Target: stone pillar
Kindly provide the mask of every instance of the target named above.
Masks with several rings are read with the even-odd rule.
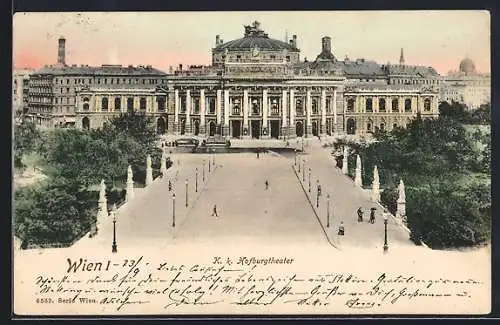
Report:
[[[133,172],[131,166],[129,165],[128,167],[127,174],[126,201],[129,202],[134,196],[134,189]]]
[[[216,95],[216,116],[217,126],[221,127],[220,126],[221,122],[221,102],[222,92],[221,90],[217,90]]]
[[[355,180],[354,181],[356,186],[362,187],[363,186],[362,183],[361,168],[362,168],[361,164],[361,160],[359,155],[357,155],[356,162],[355,176]]]
[[[166,176],[167,169],[166,164],[166,155],[165,150],[162,150],[161,162],[161,166],[160,168],[162,175],[163,178],[167,177]]]
[[[322,136],[324,136],[326,132],[326,90],[324,89],[322,89],[321,94],[320,106],[321,112],[321,125],[319,129],[319,134]]]
[[[248,90],[244,88],[243,95],[243,131],[243,138],[247,138],[246,139],[250,138],[249,127],[249,118],[248,120],[249,114],[249,105]]]
[[[191,106],[192,106],[190,90],[186,90],[186,113],[185,130],[185,134],[191,134],[191,116],[190,118],[191,110]]]
[[[121,110],[120,110],[122,113],[127,112],[127,97],[125,96],[121,96]]]
[[[294,93],[294,89],[290,89],[290,99],[288,105],[289,103],[290,111],[290,124],[289,129],[290,127],[290,131],[289,135],[295,137],[296,137],[295,124],[294,117],[295,119],[295,106]]]
[[[152,172],[151,159],[150,155],[147,156],[146,177],[146,186],[148,186],[152,184],[153,180]]]
[[[311,90],[309,89],[307,89],[306,96],[306,118],[305,137],[310,137],[312,132],[311,109],[312,110],[311,94]]]
[[[99,227],[100,224],[102,224],[108,215],[107,206],[106,190],[106,186],[104,180],[101,180],[100,187],[99,195],[98,208],[98,212],[96,224],[96,232]]]
[[[223,135],[226,136],[230,136],[229,120],[230,110],[229,94],[229,90],[225,88],[224,93],[224,118]]]
[[[206,134],[206,130],[205,111],[206,107],[205,98],[205,91],[206,90],[202,89],[200,91],[200,102],[199,100],[200,108],[200,135],[204,135]]]
[[[373,172],[372,192],[372,202],[376,202],[375,203],[380,201],[380,186],[378,170],[377,166],[375,164]]]
[[[268,138],[270,137],[268,125],[268,93],[267,89],[264,89],[263,92],[262,96],[263,116],[262,134],[262,138]]]
[[[334,88],[333,93],[333,107],[334,121],[334,125],[332,131],[332,133],[336,133],[337,131],[337,93],[336,88]]]
[[[342,173],[346,175],[348,174],[348,150],[347,146],[344,146],[343,151],[342,169]]]
[[[398,193],[399,195],[397,201],[397,207],[396,216],[400,222],[406,222],[406,213],[405,204],[406,200],[405,195],[405,187],[402,179],[401,178],[398,188]]]
[[[281,132],[281,136],[284,137],[288,138],[289,136],[288,128],[287,111],[288,107],[287,100],[287,91],[283,89],[282,94],[282,100],[281,105],[282,119]]]
[[[179,91],[176,89],[175,88],[174,94],[175,98],[174,99],[174,132],[175,134],[179,134]]]

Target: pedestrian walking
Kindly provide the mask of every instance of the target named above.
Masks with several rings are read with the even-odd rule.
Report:
[[[341,220],[338,230],[338,235],[344,236],[342,235],[344,235],[344,231],[345,231],[343,222]]]
[[[358,218],[358,222],[362,222],[363,220],[363,212],[361,207],[359,207],[357,211]]]
[[[259,159],[260,154],[258,150],[256,154],[257,155],[257,159]]]
[[[372,224],[376,223],[375,222],[375,214],[376,208],[372,207],[370,213],[370,217],[369,222]]]
[[[266,190],[268,190],[269,184],[268,180],[266,178],[265,185]]]
[[[218,216],[217,211],[217,207],[218,206],[214,205],[212,215],[211,216],[219,217]]]

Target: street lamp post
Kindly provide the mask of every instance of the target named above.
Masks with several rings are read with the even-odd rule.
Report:
[[[112,253],[116,253],[117,251],[116,234],[116,215],[114,215],[113,218],[113,238],[112,249]]]
[[[295,148],[295,150],[294,165],[297,166],[297,151]]]
[[[186,178],[185,185],[185,205],[187,209],[188,206],[188,181]]]
[[[172,227],[175,227],[175,193],[173,193],[172,198]]]
[[[302,176],[303,182],[305,182],[305,159],[303,159],[303,167],[302,171],[303,175],[302,174],[303,178]]]
[[[204,183],[205,181],[205,160],[203,160],[202,173],[202,179]]]
[[[327,229],[330,225],[330,196],[331,195],[327,194]]]
[[[316,203],[316,207],[319,208],[319,198],[321,194],[320,189],[319,180],[317,180],[317,194]]]
[[[195,192],[198,192],[198,168],[196,168],[195,183]]]
[[[386,215],[384,215],[384,244],[383,248],[384,252],[387,252],[388,250],[387,233],[387,229],[388,219]]]
[[[310,194],[311,190],[311,168],[309,168],[308,171],[308,191]]]
[[[300,176],[301,169],[301,166],[300,161],[299,159],[298,168],[298,172]]]
[[[211,170],[211,160],[209,157],[208,162],[208,171],[210,174]]]

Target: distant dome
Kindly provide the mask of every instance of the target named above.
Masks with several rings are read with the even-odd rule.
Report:
[[[475,74],[476,72],[475,64],[474,63],[471,59],[467,58],[464,58],[460,63],[459,67],[459,71],[464,73],[467,75]]]

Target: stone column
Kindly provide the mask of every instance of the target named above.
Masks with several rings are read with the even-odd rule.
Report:
[[[346,175],[348,174],[348,150],[347,146],[344,146],[343,151],[342,169],[342,173]]]
[[[398,110],[399,108],[399,113],[403,113],[404,111],[404,105],[405,97],[399,96],[398,107],[399,105]]]
[[[190,118],[192,102],[191,98],[190,89],[186,90],[186,113],[185,130],[185,134],[191,134],[191,116]]]
[[[224,92],[224,118],[223,135],[226,136],[230,136],[229,118],[230,112],[229,89],[225,89]]]
[[[406,218],[405,201],[406,203],[405,194],[405,187],[402,179],[401,178],[398,188],[398,193],[399,195],[397,201],[397,207],[396,216],[398,219],[398,221],[400,221],[404,223],[406,222]]]
[[[334,121],[334,125],[332,131],[332,133],[336,133],[337,131],[337,93],[336,88],[334,88],[333,93],[333,107]]]
[[[306,96],[306,118],[305,137],[310,137],[312,132],[311,109],[312,110],[311,94],[311,90],[309,89],[307,89]]]
[[[152,172],[151,159],[150,155],[147,156],[146,177],[146,186],[148,186],[152,184],[153,180]]]
[[[290,111],[290,124],[289,129],[290,127],[290,131],[289,135],[292,136],[296,137],[295,124],[294,117],[295,119],[295,106],[294,93],[294,89],[290,89],[290,99],[288,105],[289,103]]]
[[[178,89],[175,89],[174,94],[174,132],[175,134],[179,134],[179,93]]]
[[[200,135],[205,135],[206,133],[206,127],[205,114],[206,104],[205,95],[205,91],[206,90],[202,89],[200,91],[200,102],[199,100],[200,108],[200,131],[199,129]]]
[[[373,172],[372,192],[371,195],[372,193],[371,199],[372,197],[372,202],[374,202],[376,203],[380,201],[380,186],[378,170],[377,166],[375,164]]]
[[[282,100],[281,104],[282,118],[281,132],[281,136],[284,137],[288,138],[289,137],[287,115],[288,104],[287,103],[287,91],[283,89],[282,94]]]
[[[355,180],[354,181],[356,186],[362,187],[363,186],[362,183],[361,168],[362,168],[361,164],[361,160],[359,155],[357,155],[356,162],[355,176]]]
[[[243,127],[242,125],[243,131],[243,138],[247,138],[246,139],[250,138],[249,127],[249,105],[248,90],[244,88],[243,95]]]
[[[127,176],[126,195],[126,201],[129,202],[134,196],[134,189],[133,172],[131,167],[129,164],[127,171]]]
[[[262,134],[262,138],[268,138],[270,137],[268,125],[268,93],[267,89],[264,89],[263,92],[262,96],[263,116]]]
[[[222,92],[221,90],[217,90],[216,95],[216,116],[217,126],[220,127],[221,121],[221,104]]]
[[[127,97],[123,95],[121,97],[121,110],[120,110],[122,113],[127,112]]]
[[[322,88],[321,93],[320,107],[321,111],[321,125],[319,129],[319,134],[322,136],[324,136],[326,132],[326,90]]]

